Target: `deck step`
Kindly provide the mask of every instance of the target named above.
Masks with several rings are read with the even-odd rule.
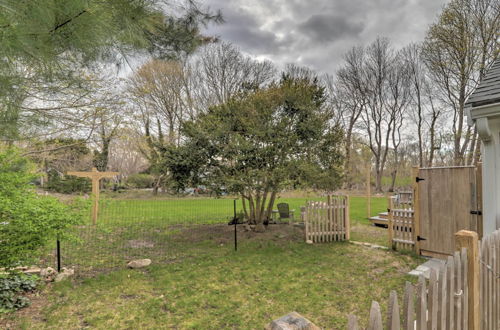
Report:
[[[389,221],[385,218],[384,218],[377,216],[373,216],[375,217],[370,217],[369,219],[372,223],[376,225],[380,225],[387,226],[388,222]]]
[[[389,218],[388,217],[388,212],[382,212],[378,214],[378,217],[385,219]]]

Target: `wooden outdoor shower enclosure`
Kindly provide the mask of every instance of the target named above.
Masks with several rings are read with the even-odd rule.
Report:
[[[394,247],[398,241],[398,237],[405,237],[410,246],[414,246],[417,253],[422,255],[442,258],[453,254],[455,250],[455,243],[454,234],[461,230],[469,230],[477,232],[482,237],[482,206],[481,187],[482,183],[481,166],[456,166],[450,167],[414,168],[412,177],[414,187],[413,210],[413,221],[406,220],[402,226],[400,218],[403,211],[396,208],[389,213],[393,214],[389,232]]]

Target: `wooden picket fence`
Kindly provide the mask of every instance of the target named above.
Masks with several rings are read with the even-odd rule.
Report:
[[[496,330],[500,329],[500,259],[500,231],[496,230],[494,233],[482,239],[479,250],[480,266],[480,294],[481,328],[483,330]]]
[[[389,243],[392,248],[396,250],[414,250],[416,240],[414,226],[414,210],[406,203],[398,203],[395,198],[391,197],[389,200],[388,225]]]
[[[432,270],[429,281],[420,276],[417,286],[407,283],[404,291],[403,304],[401,309],[395,290],[390,293],[387,318],[384,326],[379,304],[373,301],[369,316],[369,329],[375,330],[382,329],[429,330],[438,329],[461,330],[500,330],[500,229],[484,237],[482,241],[478,241],[478,235],[474,232],[463,230],[455,235],[456,243],[461,250],[448,258],[445,264],[438,271]],[[355,315],[349,315],[348,329],[359,329]]]
[[[457,329],[468,330],[468,313],[467,250],[463,249],[449,257],[446,263],[438,271],[432,270],[428,281],[421,275],[416,286],[407,281],[401,306],[396,292],[391,290],[388,306],[387,317],[384,323],[379,303],[374,301],[370,309],[368,329],[375,330],[397,330],[401,329],[408,330]],[[358,324],[357,317],[350,314],[347,329],[352,330],[361,329]]]
[[[317,243],[337,241],[349,240],[350,236],[349,205],[349,197],[342,195],[329,195],[327,202],[310,201],[306,204],[303,215],[305,227],[305,239],[310,242]]]

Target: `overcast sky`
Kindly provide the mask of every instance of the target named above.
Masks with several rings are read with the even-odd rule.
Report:
[[[215,35],[238,46],[242,51],[258,58],[270,59],[279,66],[289,63],[294,63],[307,66],[324,73],[334,73],[340,62],[343,54],[353,45],[368,44],[378,36],[385,36],[390,38],[396,47],[423,40],[428,25],[434,21],[447,0],[206,0],[202,2],[214,9],[221,9],[226,22],[218,26],[210,26],[205,33],[209,35]]]

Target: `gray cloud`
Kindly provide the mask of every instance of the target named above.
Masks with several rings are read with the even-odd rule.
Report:
[[[334,41],[342,37],[357,36],[362,31],[364,27],[362,23],[353,21],[346,17],[338,17],[325,14],[314,14],[298,26],[298,29],[306,35],[312,37],[314,40],[322,42],[329,41]]]
[[[435,20],[441,8],[449,0],[251,0],[205,0],[205,4],[214,9],[221,9],[226,21],[223,25],[209,27],[204,33],[215,35],[238,46],[242,51],[253,56],[271,60],[281,67],[292,62],[301,65],[306,65],[320,72],[333,73],[341,62],[342,55],[352,46],[371,43],[378,35],[388,37],[396,47],[401,47],[411,42],[419,42],[424,38],[428,25]]]

